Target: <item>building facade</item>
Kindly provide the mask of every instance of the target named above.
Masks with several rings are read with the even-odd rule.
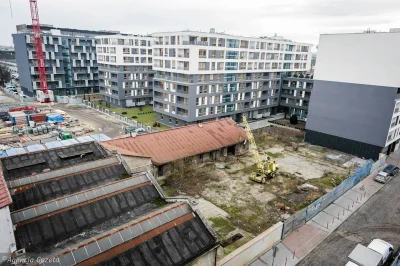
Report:
[[[250,118],[260,118],[276,113],[279,102],[279,93],[281,84],[281,75],[288,73],[304,73],[311,69],[311,44],[295,43],[280,37],[264,38],[249,38],[217,33],[212,29],[209,33],[188,31],[160,33],[153,34],[156,40],[153,49],[153,67],[156,72],[154,80],[154,109],[157,113],[159,122],[171,126],[177,126],[229,117],[239,122],[243,114]]]
[[[41,26],[42,33],[43,49],[45,61],[48,89],[52,90],[54,95],[73,95],[98,92],[98,69],[96,57],[96,43],[95,36],[105,34],[109,35],[114,33],[109,32],[81,30],[75,29],[56,28],[50,25]],[[31,25],[18,25],[17,28],[18,33],[12,35],[14,44],[21,88],[24,93],[29,96],[36,96],[36,90],[40,89],[40,83],[33,37]]]
[[[362,157],[375,159],[379,157],[379,152],[388,154],[399,148],[400,130],[400,65],[398,59],[400,55],[400,33],[371,33],[320,35],[318,58],[315,69],[313,95],[310,104],[306,128],[305,141]],[[377,47],[384,47],[384,49],[377,49]]]
[[[121,35],[113,35],[111,36],[103,36],[97,37],[97,53],[99,68],[99,81],[100,91],[105,97],[105,102],[120,107],[125,107],[140,106],[153,103],[153,82],[154,72],[152,68],[152,46],[154,43],[154,39],[148,36],[130,35],[123,36]]]
[[[298,119],[303,120],[307,119],[309,103],[313,86],[313,80],[310,74],[305,75],[283,76],[282,78],[280,96],[280,101],[279,103],[281,111],[289,115],[297,115]]]

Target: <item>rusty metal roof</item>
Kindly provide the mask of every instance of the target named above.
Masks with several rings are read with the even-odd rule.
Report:
[[[2,208],[11,204],[12,202],[11,196],[7,187],[2,171],[0,170],[0,204],[0,208]],[[2,168],[1,161],[0,164],[0,169],[1,169]]]
[[[100,143],[101,145],[110,150],[118,150],[121,154],[131,156],[137,156],[150,157],[155,165],[161,165],[179,159],[184,158],[230,146],[240,143],[247,139],[245,130],[242,128],[231,119],[224,119],[201,124],[203,126],[194,125],[148,134],[112,140]]]

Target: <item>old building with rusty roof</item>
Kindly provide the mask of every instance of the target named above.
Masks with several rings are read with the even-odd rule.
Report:
[[[146,172],[132,173],[119,154],[114,154],[106,150],[96,142],[89,142],[1,158],[1,168],[0,185],[5,184],[2,193],[7,192],[9,196],[4,200],[4,204],[10,204],[8,214],[14,241],[9,241],[10,253],[21,254],[25,253],[32,258],[39,257],[53,258],[60,266],[79,265],[183,265],[196,262],[204,256],[215,257],[217,243],[215,235],[188,202],[172,202],[168,200],[150,173]]]
[[[189,158],[193,159],[197,162],[203,162],[207,160],[214,160],[218,157],[230,154],[235,155],[248,148],[246,131],[242,128],[231,119],[220,120],[193,125],[137,136],[110,140],[101,143],[102,146],[111,151],[118,151],[126,160],[131,167],[135,168],[152,163],[157,170],[152,174],[157,175],[163,175],[168,168],[168,164],[179,159]]]

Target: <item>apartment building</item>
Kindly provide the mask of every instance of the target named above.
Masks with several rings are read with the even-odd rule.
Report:
[[[279,104],[279,94],[281,83],[281,75],[294,72],[305,73],[311,68],[311,44],[296,43],[281,37],[263,38],[250,38],[217,33],[212,29],[209,33],[188,31],[156,33],[152,35],[156,39],[153,49],[153,67],[156,72],[154,79],[154,109],[157,113],[159,122],[173,127],[204,121],[208,121],[228,117],[232,118],[236,121],[240,121],[243,114],[250,118],[261,118],[276,112]]]
[[[96,43],[95,36],[105,34],[110,35],[118,32],[98,31],[94,31],[53,27],[52,25],[41,25],[42,34],[43,50],[45,58],[46,74],[47,78],[48,88],[53,91],[53,95],[73,95],[98,92],[98,69],[96,57]],[[17,25],[17,33],[12,35],[14,44],[21,88],[24,93],[29,96],[36,96],[36,90],[40,89],[40,85],[32,27],[31,25]]]
[[[153,103],[153,82],[154,72],[152,68],[152,46],[154,43],[154,39],[148,36],[132,35],[113,35],[111,36],[103,36],[97,37],[97,53],[99,68],[99,81],[100,91],[105,97],[105,102],[121,107],[125,107],[140,106]]]
[[[367,158],[377,159],[380,153],[388,154],[399,148],[400,130],[400,65],[398,59],[400,55],[400,32],[380,33],[366,33],[344,34],[320,35],[318,58],[315,71],[313,93],[310,103],[307,121],[305,140],[310,143],[323,146]]]
[[[305,75],[303,74],[300,75],[294,74],[291,76],[283,76],[282,78],[280,96],[280,101],[279,103],[281,111],[289,115],[296,115],[301,120],[306,120],[307,118],[310,99],[313,86],[313,82],[312,75],[308,74]]]

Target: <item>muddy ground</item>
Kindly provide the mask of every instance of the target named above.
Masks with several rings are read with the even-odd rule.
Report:
[[[175,170],[160,184],[169,196],[189,196],[203,204],[207,213],[206,217],[216,232],[220,240],[226,239],[237,233],[243,234],[243,238],[219,251],[220,258],[229,253],[255,236],[264,231],[277,222],[287,218],[292,214],[308,205],[329,191],[337,185],[354,171],[355,163],[345,163],[351,160],[355,161],[354,157],[346,155],[348,160],[344,162],[340,160],[332,160],[331,151],[317,146],[311,146],[303,142],[301,137],[293,136],[284,137],[273,134],[263,133],[255,136],[259,152],[263,158],[269,157],[277,162],[279,166],[278,174],[276,178],[268,180],[266,184],[260,184],[249,180],[249,175],[257,170],[255,162],[249,151],[236,157],[229,156],[218,161],[194,165],[187,162],[176,162]],[[205,201],[213,204],[204,205]],[[182,163],[186,167],[179,167]],[[200,203],[200,211],[203,207]]]

